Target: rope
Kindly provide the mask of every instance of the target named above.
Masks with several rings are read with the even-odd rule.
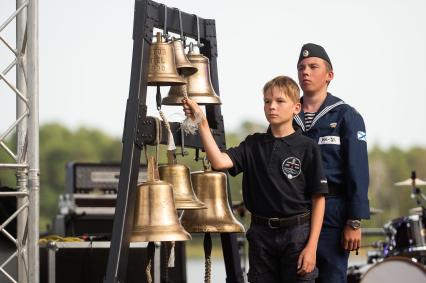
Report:
[[[148,283],[152,283],[153,281],[151,273],[152,261],[155,251],[155,246],[154,242],[149,242],[147,248],[147,254],[148,258],[147,265],[145,270],[146,278]]]
[[[205,271],[204,282],[206,283],[210,283],[211,281],[211,260],[212,242],[210,233],[205,233],[204,238],[204,243],[203,243],[205,255]]]
[[[181,126],[181,130],[183,130],[186,134],[195,135],[201,122],[203,118],[203,114],[201,114],[197,112],[194,113],[194,119],[192,119],[188,117],[182,122]],[[187,90],[186,85],[184,85],[182,86],[183,94],[184,98],[187,99],[189,98],[187,94]]]
[[[152,283],[153,282],[151,274],[151,265],[152,261],[151,257],[148,261],[148,262],[147,266],[145,270],[147,281],[148,283]]]
[[[156,130],[156,139],[155,143],[156,147],[156,164],[158,168],[159,154],[159,147],[161,140],[161,123],[159,119],[157,118],[155,118],[157,132]]]
[[[162,119],[163,119],[163,123],[164,123],[167,129],[168,133],[168,141],[167,150],[172,151],[176,149],[176,148],[173,136],[171,129],[170,124],[165,115],[163,111],[161,110],[159,110],[159,113]]]
[[[84,240],[80,238],[76,237],[63,237],[56,235],[50,235],[39,239],[39,244],[44,244],[50,242],[84,242]]]
[[[172,241],[171,243],[171,247],[168,263],[168,267],[175,267],[175,241]]]

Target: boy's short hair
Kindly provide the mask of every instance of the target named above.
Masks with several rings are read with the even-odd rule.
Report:
[[[275,87],[279,89],[288,97],[295,103],[301,102],[300,101],[300,91],[299,87],[295,81],[291,78],[287,76],[277,76],[271,80],[266,83],[263,88],[263,95],[264,95],[271,89]]]

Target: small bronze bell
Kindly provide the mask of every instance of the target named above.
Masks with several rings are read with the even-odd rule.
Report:
[[[175,58],[175,54],[173,46],[169,43],[162,41],[161,33],[159,31],[156,36],[157,38],[157,42],[151,44],[150,49],[150,53],[148,71],[148,77],[147,81],[149,86],[171,86],[182,85],[186,83],[178,73],[176,66]]]
[[[172,186],[166,182],[158,180],[158,171],[156,172],[155,158],[151,157],[148,162],[148,181],[138,185],[135,210],[134,215],[134,225],[131,237],[132,242],[172,241],[184,241],[192,238],[184,229],[180,223],[178,217],[174,204],[173,191]]]
[[[168,164],[166,165],[159,166],[159,171],[160,179],[164,181],[169,182],[173,187],[175,206],[176,209],[205,209],[206,207],[196,196],[193,190],[191,181],[190,176],[190,171],[188,167],[180,164],[176,164],[176,160],[173,151],[168,151]]]
[[[220,98],[217,95],[212,87],[210,75],[209,59],[197,52],[194,52],[191,46],[188,56],[189,61],[199,70],[194,74],[185,78],[187,85],[173,86],[170,89],[167,97],[163,98],[162,103],[164,105],[177,105],[182,104],[182,100],[185,92],[189,98],[201,105],[212,104],[221,104]]]
[[[208,208],[204,210],[188,210],[184,211],[180,221],[188,232],[203,233],[244,233],[245,231],[243,225],[237,221],[232,212],[228,202],[227,191],[227,178],[225,173],[216,171],[206,170],[207,171],[192,172],[191,178],[196,195]]]
[[[186,77],[192,75],[197,72],[197,68],[194,67],[192,63],[188,60],[187,56],[186,56],[183,44],[184,44],[182,40],[173,38],[172,43],[174,50],[176,65],[179,72],[183,77]]]

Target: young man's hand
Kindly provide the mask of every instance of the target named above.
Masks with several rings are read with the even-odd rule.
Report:
[[[353,251],[359,249],[361,244],[361,228],[356,230],[355,230],[351,227],[349,225],[345,225],[343,232],[342,239],[342,246],[345,250],[349,251]]]
[[[316,261],[316,249],[306,246],[302,251],[298,259],[298,269],[297,274],[302,276],[313,271],[315,267]]]
[[[183,105],[183,109],[187,117],[193,119],[191,120],[195,120],[196,116],[200,117],[200,115],[204,115],[202,110],[198,104],[194,101],[188,98],[189,99],[185,98],[182,101]]]

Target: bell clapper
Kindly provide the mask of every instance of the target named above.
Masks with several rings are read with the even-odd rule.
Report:
[[[184,157],[190,154],[185,150],[185,132],[182,128],[182,122],[180,125],[181,141],[181,153],[180,153],[182,157]]]
[[[157,110],[161,111],[159,110],[161,110],[161,90],[159,85],[157,85],[156,98]]]

